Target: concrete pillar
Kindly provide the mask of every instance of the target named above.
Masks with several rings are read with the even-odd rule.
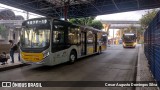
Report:
[[[20,39],[20,28],[16,28],[14,29],[15,37],[15,41],[14,39],[15,43],[18,43]]]

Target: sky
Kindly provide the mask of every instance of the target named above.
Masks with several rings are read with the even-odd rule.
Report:
[[[143,15],[149,10],[138,10],[140,11],[135,11],[125,12],[112,14],[104,15],[100,15],[96,17],[96,20],[123,20],[138,21],[142,16]],[[25,19],[26,21],[27,16],[26,11],[22,10],[12,7],[2,4],[0,4],[0,9],[11,9],[15,14],[16,15],[22,15]],[[39,17],[43,17],[43,16],[32,13],[29,13],[29,19]],[[113,31],[114,30],[110,30],[110,35],[113,36]],[[118,30],[116,29],[114,32],[115,32],[114,35],[115,35]]]
[[[96,17],[96,20],[125,20],[138,21],[142,16],[143,15],[149,10],[138,10],[140,11],[135,11],[125,12],[112,14],[104,15],[100,15]]]

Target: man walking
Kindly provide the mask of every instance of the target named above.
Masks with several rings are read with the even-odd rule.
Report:
[[[14,52],[16,51],[17,47],[13,42],[13,40],[9,40],[10,46],[10,48],[11,46],[10,51],[11,63],[14,63]]]
[[[18,61],[20,61],[20,48],[19,50],[20,46],[20,42],[17,43],[18,51]]]

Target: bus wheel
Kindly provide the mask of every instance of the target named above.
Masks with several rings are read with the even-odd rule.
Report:
[[[69,61],[69,63],[74,63],[77,58],[76,52],[72,50],[70,54]]]

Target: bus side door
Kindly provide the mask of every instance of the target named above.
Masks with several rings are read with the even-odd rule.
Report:
[[[67,55],[68,57],[67,52],[68,45],[67,47],[66,43],[66,27],[64,26],[63,28],[62,26],[58,28],[58,25],[57,27],[54,31],[53,29],[52,40],[52,54],[54,55],[50,56],[54,59],[53,63],[57,64],[62,63],[66,61],[67,61]]]
[[[86,32],[81,32],[81,56],[86,55],[87,50],[86,46],[87,48],[87,42],[86,39],[87,41],[86,37],[87,39]]]

